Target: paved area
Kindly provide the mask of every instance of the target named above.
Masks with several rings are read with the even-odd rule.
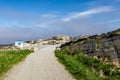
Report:
[[[56,46],[50,45],[42,47],[41,46],[39,47],[36,48],[38,48],[37,51],[29,55],[25,60],[25,61],[22,62],[15,66],[9,71],[6,74],[4,78],[4,80],[74,80],[69,73],[65,70],[63,65],[57,61],[55,56],[54,55],[54,51]]]

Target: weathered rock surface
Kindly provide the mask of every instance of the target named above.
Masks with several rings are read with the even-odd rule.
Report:
[[[120,29],[110,32],[106,33],[107,34],[95,35],[81,38],[76,41],[77,40],[73,40],[61,46],[61,48],[68,48],[73,50],[77,50],[81,49],[83,53],[91,56],[97,56],[98,58],[102,58],[103,61],[104,59],[105,61],[106,57],[111,60],[120,60]]]
[[[69,41],[71,39],[67,36],[63,35],[58,35],[51,38],[54,40],[60,41],[59,40],[65,41]]]

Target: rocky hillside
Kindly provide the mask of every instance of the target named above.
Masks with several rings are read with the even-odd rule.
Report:
[[[54,36],[50,38],[42,39],[35,40],[29,41],[25,41],[23,48],[24,49],[32,49],[37,46],[42,45],[50,45],[63,44],[70,41],[70,38],[68,36],[62,35],[56,35],[58,36]]]
[[[105,33],[98,35],[89,36],[85,36],[77,38],[77,41],[76,38],[71,40],[72,41],[65,43],[67,44],[61,45],[62,50],[63,49],[69,50],[68,49],[73,51],[76,50],[81,50],[82,52],[83,53],[93,57],[95,57],[102,60],[115,60],[119,61],[120,59],[120,29],[118,29],[116,30],[111,32]],[[69,54],[71,54],[70,52]]]

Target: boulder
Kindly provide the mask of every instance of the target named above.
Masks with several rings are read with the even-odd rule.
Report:
[[[58,35],[51,38],[54,40],[60,41],[58,40],[69,41],[70,39],[70,37],[63,35]]]

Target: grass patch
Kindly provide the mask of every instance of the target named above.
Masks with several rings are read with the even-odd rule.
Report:
[[[61,63],[65,65],[66,69],[78,80],[120,80],[120,71],[116,69],[113,70],[114,66],[113,64],[106,64],[103,62],[97,59],[94,59],[88,56],[83,55],[81,52],[82,51],[74,51],[70,54],[72,55],[68,54],[65,50],[56,50],[55,53],[55,55]],[[103,76],[100,76],[101,75]]]
[[[0,77],[4,76],[2,75],[5,74],[11,67],[12,69],[12,66],[25,59],[25,57],[29,54],[33,52],[30,50],[3,50],[5,51],[0,51]]]

